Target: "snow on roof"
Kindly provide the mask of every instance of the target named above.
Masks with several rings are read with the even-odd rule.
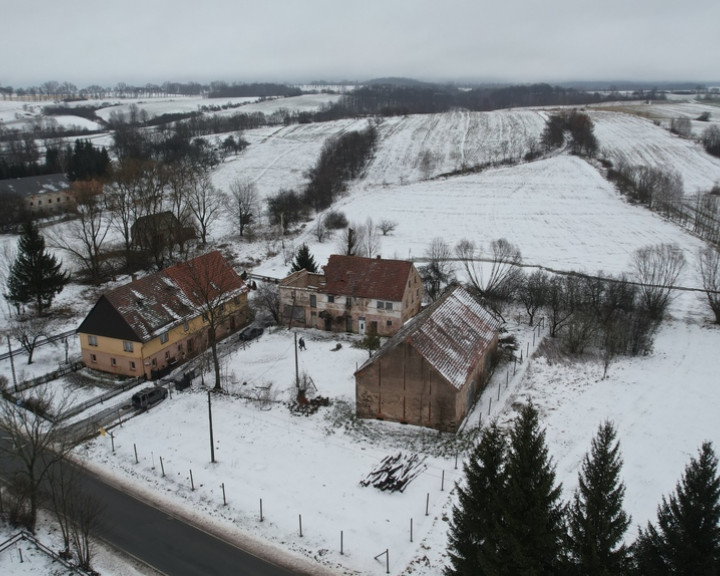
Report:
[[[495,318],[462,287],[456,287],[405,324],[360,370],[380,356],[400,343],[405,342],[417,350],[433,368],[437,370],[450,384],[459,389],[464,385],[497,333],[501,323]]]
[[[196,258],[189,262],[178,264],[165,270],[144,277],[108,292],[104,296],[120,315],[123,323],[130,327],[140,342],[145,342],[176,325],[199,315],[203,304],[215,306],[228,299],[250,290],[240,277],[217,251]],[[122,332],[122,327],[106,326],[106,332]],[[96,322],[88,321],[95,310],[90,312],[83,325],[94,326]]]

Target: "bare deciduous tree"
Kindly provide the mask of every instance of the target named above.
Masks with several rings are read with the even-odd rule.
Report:
[[[382,233],[383,236],[385,236],[396,229],[398,224],[397,221],[386,219],[382,219],[378,225],[378,227]]]
[[[641,284],[640,291],[640,300],[652,319],[658,320],[663,316],[671,300],[672,289],[685,266],[685,258],[679,247],[675,244],[666,243],[639,249],[634,253],[632,260],[632,267],[637,281]]]
[[[504,298],[515,290],[520,280],[520,266],[522,262],[522,256],[519,248],[504,238],[491,241],[491,251],[487,258],[483,258],[482,251],[477,249],[473,241],[463,239],[457,244],[455,249],[456,255],[461,262],[471,285],[482,297],[489,299]]]
[[[62,234],[54,234],[50,239],[53,245],[67,252],[76,259],[92,282],[99,283],[103,275],[103,255],[104,244],[110,228],[111,216],[105,205],[100,185],[95,182],[79,183],[76,193],[77,210],[77,218],[71,222]]]
[[[377,227],[374,224],[372,218],[368,217],[365,224],[359,225],[356,226],[358,245],[358,255],[363,256],[368,258],[372,258],[379,254],[381,242]]]
[[[246,229],[256,221],[259,207],[257,188],[251,180],[235,179],[229,186],[230,192],[234,202],[235,214],[235,218],[240,236],[244,235]]]
[[[223,208],[226,204],[226,198],[224,193],[216,189],[212,183],[208,173],[203,173],[192,180],[188,198],[188,205],[189,209],[195,218],[199,228],[200,238],[203,245],[207,244],[207,235],[210,227],[219,217]]]
[[[16,474],[18,485],[23,487],[20,497],[26,508],[25,520],[28,529],[34,531],[41,494],[41,489],[51,467],[65,456],[72,447],[72,442],[59,425],[59,416],[69,407],[69,398],[66,396],[56,399],[55,394],[46,386],[34,388],[34,395],[22,402],[0,401],[0,431],[5,438],[0,444],[0,449],[18,461],[20,465]],[[54,419],[49,413],[52,408]]]
[[[428,261],[426,265],[419,267],[418,271],[422,280],[425,293],[431,301],[435,301],[442,293],[447,286],[454,281],[454,266],[452,260],[452,252],[450,247],[442,237],[434,237],[425,254]]]
[[[534,326],[534,319],[537,312],[543,308],[547,301],[550,279],[548,273],[542,270],[537,270],[524,276],[519,286],[518,295],[519,299],[525,307],[528,314],[528,321],[530,326]]]
[[[715,317],[715,323],[720,324],[720,251],[715,247],[708,245],[698,251],[697,258],[697,263],[709,306]]]
[[[258,309],[267,311],[271,314],[276,323],[280,323],[280,300],[277,285],[267,282],[260,282],[254,294],[254,301]]]

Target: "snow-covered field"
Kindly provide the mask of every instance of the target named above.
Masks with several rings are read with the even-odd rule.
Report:
[[[295,375],[293,333],[279,328],[225,357],[222,370],[229,395],[212,397],[217,464],[210,463],[206,394],[196,386],[114,429],[115,455],[107,435],[80,446],[75,454],[119,480],[212,528],[270,550],[311,560],[332,573],[383,574],[385,561],[372,558],[389,548],[391,574],[437,575],[443,566],[453,483],[462,477],[452,451],[441,444],[447,437],[408,426],[353,420],[353,372],[367,354],[351,346],[351,337],[304,331],[309,350],[299,354],[299,370],[312,378],[320,395],[331,397],[332,405],[308,417],[291,414],[285,403],[293,395]],[[701,241],[656,215],[625,202],[592,164],[567,155],[460,176],[441,175],[523,153],[531,139],[540,137],[546,111],[513,110],[487,114],[456,112],[432,116],[387,119],[377,125],[381,140],[375,158],[336,206],[353,222],[396,220],[396,230],[381,239],[380,254],[393,258],[421,258],[435,236],[452,245],[463,237],[485,245],[503,236],[520,247],[526,263],[557,269],[615,273],[629,270],[630,255],[639,247],[664,242],[678,242],[689,263],[679,283],[698,287],[693,257]],[[696,293],[683,293],[674,303],[649,356],[616,361],[604,380],[599,361],[555,362],[536,356],[516,369],[501,366],[467,423],[471,426],[494,417],[510,423],[517,403],[531,398],[540,409],[549,445],[566,498],[575,486],[579,464],[599,423],[608,418],[616,423],[625,460],[626,508],[633,518],[632,540],[636,526],[652,519],[662,495],[672,490],[686,463],[706,438],[720,446],[720,429],[713,411],[720,398],[713,352],[720,346],[720,328],[710,325],[703,301]],[[300,188],[326,137],[365,126],[365,120],[259,129],[243,134],[251,145],[243,154],[227,160],[214,174],[215,183],[224,190],[234,178],[251,178],[264,198],[282,188]],[[674,168],[682,174],[688,193],[708,188],[720,179],[720,162],[707,156],[697,144],[679,139],[637,115],[592,110],[601,149],[609,156],[619,150],[634,163],[651,163]],[[358,483],[385,456],[401,450],[425,455],[427,468],[402,493],[388,494]],[[226,244],[242,261],[252,257],[264,260],[255,272],[282,278],[290,267],[281,255],[266,259],[264,242],[236,242],[228,214],[212,228],[212,241]],[[337,238],[318,243],[309,221],[296,237],[284,240],[288,246],[306,243],[321,266],[336,249]],[[523,345],[532,348],[533,336],[520,317],[510,320]],[[80,318],[94,302],[76,306]],[[138,445],[139,465],[134,461],[133,444]],[[196,491],[188,486],[192,468]],[[340,531],[344,538],[344,554],[340,555]],[[227,506],[223,505],[221,485],[225,486]],[[260,498],[263,502],[263,523],[259,517]],[[81,302],[77,290],[69,300]],[[410,518],[415,532],[410,543]]]

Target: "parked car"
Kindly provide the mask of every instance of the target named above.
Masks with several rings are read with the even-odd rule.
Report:
[[[239,340],[243,341],[247,341],[252,340],[258,337],[263,334],[264,330],[262,327],[253,324],[243,329],[239,334]]]
[[[132,395],[132,407],[136,409],[147,409],[157,404],[168,397],[168,390],[163,387],[147,387]]]

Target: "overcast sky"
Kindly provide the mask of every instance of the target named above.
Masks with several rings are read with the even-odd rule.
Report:
[[[361,80],[389,76],[445,81],[558,82],[576,80],[714,81],[720,79],[720,0],[414,0],[61,0],[4,0],[0,6],[0,85],[26,87],[50,80],[74,82],[79,88],[92,84],[112,86],[119,82],[138,84],[196,80],[257,81]]]

